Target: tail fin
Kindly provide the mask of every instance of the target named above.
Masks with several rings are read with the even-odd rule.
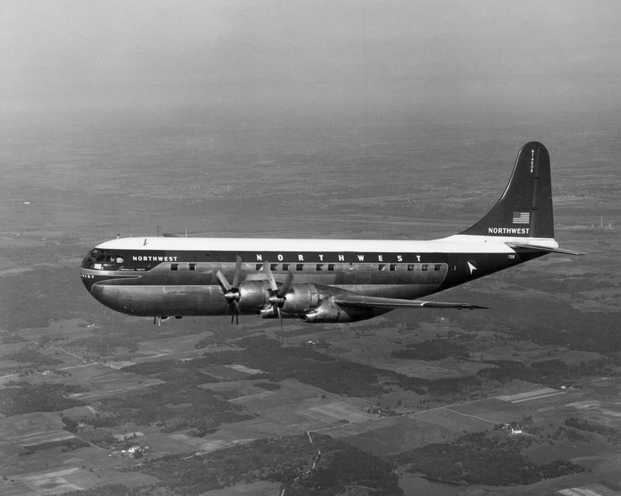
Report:
[[[518,153],[515,166],[508,184],[499,200],[485,216],[461,234],[474,235],[549,238],[554,238],[554,229],[549,152],[541,142],[532,141],[524,145]]]

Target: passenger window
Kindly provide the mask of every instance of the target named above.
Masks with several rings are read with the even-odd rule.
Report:
[[[322,271],[323,269],[323,264],[316,264],[316,270],[318,271]]]
[[[334,271],[335,265],[333,264],[328,264],[328,271]]]
[[[297,264],[296,265],[296,271],[303,271],[304,267],[304,264],[300,263],[299,263]]]
[[[413,264],[409,264],[407,267],[407,270],[410,271],[414,271],[414,266]]]
[[[390,264],[389,269],[391,271],[395,271],[396,269],[396,264]]]
[[[196,269],[196,264],[194,263],[189,263],[189,265],[188,266],[190,271],[195,271]]]
[[[379,264],[378,266],[378,270],[380,271],[384,271],[386,266],[385,264]]]
[[[276,271],[278,266],[278,264],[274,263],[272,264],[270,264],[270,270],[272,271]]]
[[[170,266],[170,270],[173,271],[177,271],[178,269],[178,264],[176,263],[172,263]]]
[[[263,268],[263,264],[261,263],[257,263],[255,267],[256,271],[261,271]]]
[[[282,265],[282,270],[284,271],[288,271],[289,269],[289,264],[286,264],[286,263]]]
[[[422,264],[421,270],[423,271],[427,271],[428,269],[428,264]]]
[[[441,269],[441,264],[435,264],[434,266],[434,270],[436,271],[440,271]]]

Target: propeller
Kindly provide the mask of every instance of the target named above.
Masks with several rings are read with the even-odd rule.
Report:
[[[286,300],[286,295],[289,291],[291,287],[293,279],[293,273],[288,271],[286,281],[279,287],[276,282],[273,274],[271,270],[269,261],[264,263],[264,271],[267,275],[270,288],[269,289],[268,304],[272,306],[273,313],[278,316],[282,329],[283,323],[283,319],[281,309]]]
[[[239,324],[239,319],[240,309],[239,304],[240,296],[239,285],[242,273],[242,258],[237,254],[232,284],[230,284],[225,275],[219,270],[216,272],[216,276],[222,288],[225,299],[227,303],[227,308],[231,316],[231,323]]]

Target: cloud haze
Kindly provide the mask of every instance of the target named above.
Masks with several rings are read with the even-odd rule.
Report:
[[[470,109],[486,105],[508,108],[524,105],[550,105],[556,108],[617,108],[621,95],[619,54],[621,50],[621,36],[618,30],[621,8],[615,1],[584,2],[561,0],[538,2],[461,1],[275,0],[249,1],[89,1],[73,0],[29,2],[6,0],[1,7],[0,42],[5,53],[1,60],[0,102],[6,111],[44,111],[48,109],[195,105],[249,108],[275,107],[304,113],[339,105],[354,107],[364,105],[389,111],[402,108]]]

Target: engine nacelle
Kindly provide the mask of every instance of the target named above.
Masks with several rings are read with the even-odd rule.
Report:
[[[312,284],[294,284],[285,296],[285,301],[281,308],[282,312],[295,315],[303,315],[319,305],[321,301],[321,295],[316,285]]]
[[[268,287],[266,281],[244,281],[239,286],[239,295],[240,293],[239,303],[240,307],[243,312],[254,312],[258,309],[266,305],[268,296]]]
[[[305,314],[303,318],[306,322],[313,323],[339,323],[352,322],[369,319],[386,312],[389,310],[378,311],[373,309],[347,308],[342,307],[336,304],[329,299],[325,299],[319,306]]]
[[[286,317],[302,317],[308,312],[319,305],[321,301],[321,295],[314,284],[299,284],[293,285],[283,298],[284,301],[280,307],[282,314]],[[264,318],[276,318],[277,314],[274,306],[269,303],[269,296],[267,302],[258,312]],[[268,296],[269,291],[266,289]]]
[[[349,314],[344,311],[337,305],[328,300],[324,300],[321,305],[306,313],[303,318],[306,322],[313,323],[327,323],[348,322],[353,321]]]
[[[271,318],[276,317],[273,306],[269,302],[270,293],[268,281],[245,281],[239,285],[240,300],[239,301],[241,310],[253,312],[258,311],[261,316],[265,318]],[[283,313],[290,316],[302,316],[320,304],[322,296],[315,284],[294,284],[284,297],[284,302],[280,308]]]
[[[290,291],[286,295],[285,302],[282,307],[282,311],[289,315],[296,315],[310,323],[328,323],[351,322],[371,318],[379,313],[374,310],[349,307],[345,308],[336,304],[333,299],[334,295],[344,292],[340,289],[312,284],[301,284],[292,286]]]
[[[285,317],[299,317],[310,323],[320,322],[325,323],[351,322],[371,318],[383,312],[372,309],[366,309],[349,307],[345,308],[337,305],[332,298],[343,291],[335,288],[304,283],[302,284],[293,284],[284,296],[280,310]],[[257,312],[264,318],[273,318],[277,317],[275,305],[270,299],[269,284],[265,281],[244,281],[239,287],[240,298],[239,303],[243,312]]]

